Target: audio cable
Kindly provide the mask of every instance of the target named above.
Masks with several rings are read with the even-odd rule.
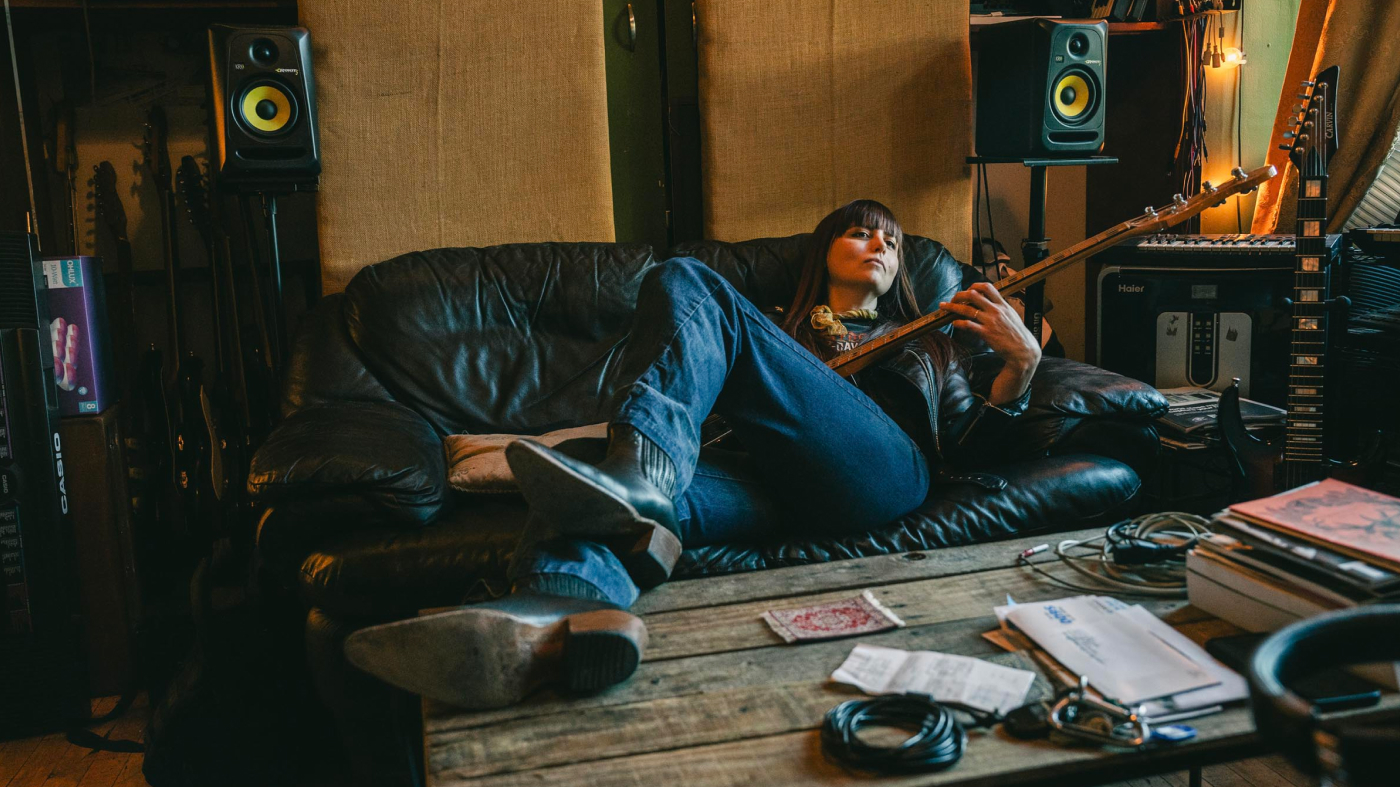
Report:
[[[1081,540],[1065,539],[1053,547],[1054,557],[1092,582],[1094,586],[1074,583],[1051,574],[1030,558],[1053,548],[1048,543],[1020,552],[1015,562],[1055,583],[1073,590],[1094,594],[1111,591],[1143,596],[1170,598],[1186,598],[1185,555],[1201,536],[1211,533],[1208,520],[1197,515],[1180,512],[1164,512],[1145,515],[1111,525],[1102,536]]]
[[[1001,721],[1001,716],[956,703],[939,703],[926,695],[914,693],[845,701],[826,713],[821,733],[822,748],[829,756],[852,768],[893,773],[912,773],[936,771],[951,767],[961,759],[967,744],[967,729],[993,726]],[[875,746],[861,739],[859,734],[862,728],[873,727],[893,727],[914,731],[910,737],[897,746]],[[966,726],[955,717],[954,710],[967,713],[973,721]]]

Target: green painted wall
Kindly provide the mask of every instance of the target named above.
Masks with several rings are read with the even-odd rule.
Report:
[[[1238,160],[1247,170],[1262,165],[1270,148],[1282,141],[1269,139],[1290,52],[1300,0],[1243,0],[1244,12],[1222,16],[1226,46],[1238,46],[1240,24],[1244,29],[1244,49],[1248,62],[1237,69],[1207,69],[1207,146],[1210,156],[1203,168],[1202,179],[1216,183],[1225,181]],[[1208,233],[1231,233],[1236,231],[1236,204],[1238,200],[1244,232],[1249,231],[1256,195],[1251,193],[1202,214],[1201,231]],[[1236,124],[1241,123],[1242,148],[1236,146]]]

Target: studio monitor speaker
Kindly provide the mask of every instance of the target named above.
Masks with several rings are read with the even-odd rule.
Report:
[[[315,189],[321,171],[313,73],[308,30],[295,27],[249,27],[213,25],[209,28],[211,125],[214,177],[219,184],[235,191],[283,191]]]
[[[1096,154],[1103,146],[1107,23],[1034,19],[986,26],[978,31],[977,117],[976,150],[980,156],[1025,157]]]

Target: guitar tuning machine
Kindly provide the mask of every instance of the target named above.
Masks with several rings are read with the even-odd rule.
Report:
[[[1209,181],[1204,181],[1202,184],[1202,190],[1207,193],[1213,193],[1217,191],[1217,188]]]
[[[1246,172],[1242,167],[1237,166],[1231,170],[1232,177],[1242,179],[1248,176]]]
[[[1172,199],[1174,206],[1179,208],[1185,206],[1187,202],[1183,196],[1179,193],[1173,195]]]
[[[1157,213],[1154,206],[1150,205],[1144,209],[1144,214],[1151,217],[1156,217]]]

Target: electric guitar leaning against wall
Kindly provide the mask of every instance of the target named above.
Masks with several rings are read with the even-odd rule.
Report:
[[[1240,413],[1238,382],[1221,394],[1217,422],[1223,444],[1234,465],[1234,473],[1248,499],[1269,496],[1328,476],[1336,465],[1324,456],[1325,367],[1328,332],[1328,310],[1339,303],[1329,298],[1329,259],[1326,248],[1328,163],[1339,148],[1339,122],[1336,109],[1339,68],[1335,65],[1319,73],[1311,82],[1303,82],[1305,102],[1293,108],[1300,114],[1285,148],[1299,176],[1295,231],[1295,274],[1294,297],[1289,299],[1292,341],[1290,346],[1286,428],[1282,439],[1270,444],[1248,433]]]

